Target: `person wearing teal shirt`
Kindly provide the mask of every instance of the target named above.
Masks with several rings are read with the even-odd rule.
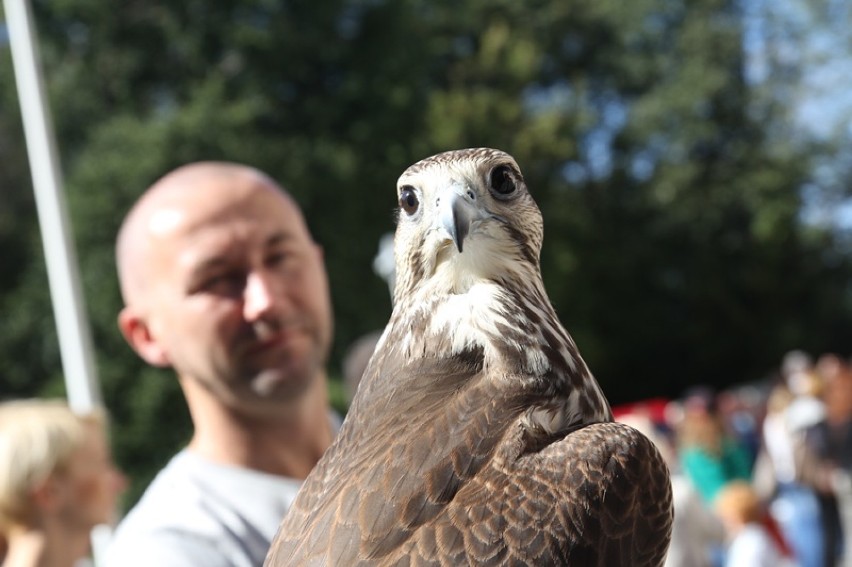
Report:
[[[696,445],[682,448],[680,457],[682,466],[684,470],[705,502],[709,503],[713,502],[721,488],[733,480],[749,480],[751,475],[750,457],[748,451],[733,439],[722,437],[716,447]]]

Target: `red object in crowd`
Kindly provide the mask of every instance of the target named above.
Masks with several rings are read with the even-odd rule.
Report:
[[[793,551],[789,544],[784,537],[779,526],[773,516],[767,513],[763,515],[761,523],[767,531],[772,539],[776,544],[778,548],[784,556],[790,558],[794,557]]]
[[[660,397],[622,404],[612,407],[613,415],[617,421],[621,416],[638,414],[648,416],[654,423],[661,424],[666,422],[666,408],[669,404],[670,400]]]

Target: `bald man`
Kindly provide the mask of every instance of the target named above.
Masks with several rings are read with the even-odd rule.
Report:
[[[298,206],[273,180],[256,170],[236,164],[206,162],[183,166],[157,181],[130,210],[119,232],[116,251],[119,278],[125,305],[117,318],[121,332],[137,354],[152,366],[173,368],[186,399],[195,430],[189,444],[168,463],[120,525],[106,556],[108,567],[156,566],[255,567],[261,565],[279,524],[302,482],[331,442],[339,421],[328,406],[325,367],[332,337],[332,315],[322,250],[312,239]]]

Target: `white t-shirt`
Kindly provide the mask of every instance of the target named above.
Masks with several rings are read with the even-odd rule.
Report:
[[[215,463],[185,449],[174,457],[152,482],[140,500],[119,525],[106,552],[105,567],[186,567],[193,566],[216,567],[258,567],[262,564],[279,525],[301,486],[301,481],[242,468]]]
[[[725,567],[793,567],[795,563],[783,555],[766,530],[760,524],[748,524],[736,535],[727,551]]]

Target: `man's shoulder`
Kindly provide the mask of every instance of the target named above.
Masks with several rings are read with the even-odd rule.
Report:
[[[201,535],[196,531],[188,531],[175,527],[165,527],[160,529],[142,530],[120,530],[116,532],[112,541],[106,551],[104,563],[107,567],[148,567],[154,565],[161,567],[192,567],[202,565],[209,567],[232,567],[252,564],[234,562],[225,549],[220,549],[219,544],[216,540]]]
[[[205,496],[203,488],[199,483],[194,470],[195,465],[184,450],[174,457],[157,475],[145,491],[140,499],[125,518],[119,528],[127,524],[141,525],[150,524],[156,527],[167,525],[196,525],[195,515],[202,509]]]
[[[151,546],[144,543],[151,540],[167,542],[171,540],[203,541],[215,542],[218,536],[216,523],[211,523],[209,514],[205,513],[205,495],[203,489],[197,482],[193,473],[191,464],[184,453],[179,453],[158,474],[145,491],[140,499],[119,524],[113,536],[110,548],[131,548],[121,554],[129,557],[131,552],[156,551],[160,546]]]
[[[149,564],[164,565],[255,565],[261,562],[280,521],[298,489],[298,483],[293,480],[215,464],[185,451],[175,456],[151,483],[139,501],[121,522],[115,532],[107,553],[107,566],[120,565],[125,558],[151,557]],[[200,550],[217,555],[218,562],[188,563],[154,561],[160,557],[191,558]]]

